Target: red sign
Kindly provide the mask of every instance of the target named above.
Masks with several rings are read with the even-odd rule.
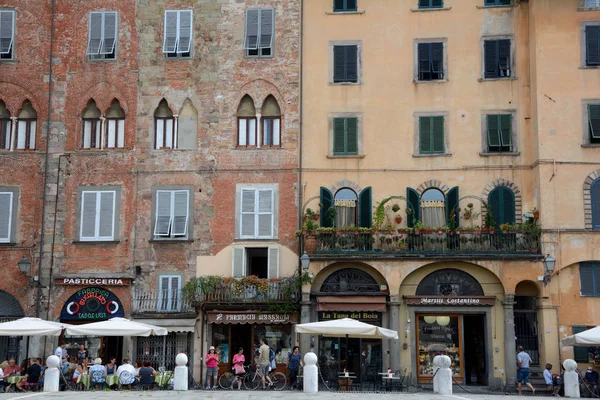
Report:
[[[130,278],[57,278],[54,282],[58,285],[85,286],[93,285],[110,286],[128,286],[132,283]]]

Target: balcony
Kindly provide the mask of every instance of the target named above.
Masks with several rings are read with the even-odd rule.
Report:
[[[182,290],[170,291],[149,291],[140,289],[135,292],[133,303],[133,314],[169,314],[196,313],[190,302],[184,295]]]
[[[300,296],[300,287],[299,282],[296,277],[291,277],[279,280],[274,280],[262,279],[254,277],[245,277],[240,279],[217,277],[204,277],[196,279],[195,283],[193,281],[189,284],[196,284],[192,301],[195,304],[209,303],[216,304],[232,304],[249,303],[253,304],[262,303],[287,303],[291,304],[299,302]]]

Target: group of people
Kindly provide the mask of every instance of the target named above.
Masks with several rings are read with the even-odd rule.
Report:
[[[38,358],[24,359],[20,366],[18,366],[14,358],[10,358],[9,360],[5,361],[0,364],[0,388],[5,389],[9,384],[5,378],[13,376],[22,376],[25,378],[17,384],[17,388],[21,391],[25,391],[30,387],[39,387],[39,385],[43,383],[43,373],[44,369],[42,359]]]
[[[268,345],[262,337],[259,341],[260,345],[255,353],[254,361],[259,369],[261,378],[262,388],[265,389],[273,386],[269,373],[276,369],[275,353]],[[208,353],[205,358],[205,363],[207,368],[206,379],[206,389],[216,389],[218,374],[219,355],[217,354],[214,346],[210,346]],[[245,367],[246,361],[243,347],[239,347],[238,353],[233,356],[231,368],[234,375],[234,379],[230,387],[233,390],[236,385],[238,390],[241,390],[241,385],[243,377],[247,373]],[[303,366],[302,357],[298,346],[294,346],[291,352],[288,353],[287,360],[287,368],[289,372],[291,388],[297,387],[297,380],[299,369]]]

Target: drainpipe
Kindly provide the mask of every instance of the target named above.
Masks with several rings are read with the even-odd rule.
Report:
[[[303,95],[303,31],[303,22],[304,0],[300,0],[300,26],[299,61],[299,124],[298,143],[299,149],[298,154],[299,158],[298,183],[298,229],[302,230],[303,218],[303,208],[304,186],[302,183],[303,155],[303,107],[302,103]],[[303,236],[300,234],[298,243],[299,253],[298,261],[299,271],[299,275],[303,275],[302,266],[300,262],[300,256],[302,255],[304,244]]]

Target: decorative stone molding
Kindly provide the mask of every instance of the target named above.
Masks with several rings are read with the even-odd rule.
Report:
[[[450,188],[445,184],[442,182],[435,180],[431,179],[433,180],[426,181],[421,184],[416,190],[420,196],[428,189],[432,188],[436,188],[440,190],[445,194],[449,191]]]
[[[335,195],[336,192],[343,188],[349,188],[353,190],[358,195],[361,191],[362,189],[355,183],[346,179],[339,181],[332,186],[331,188],[331,192]]]
[[[522,223],[522,199],[521,192],[517,185],[507,179],[499,178],[486,186],[482,193],[482,198],[487,204],[489,193],[496,188],[503,186],[509,188],[513,192],[515,201],[515,222],[518,224]],[[481,215],[483,221],[487,213],[487,209],[482,202],[481,209]]]
[[[584,216],[585,228],[590,230],[593,229],[592,222],[592,215],[591,192],[591,186],[593,182],[597,180],[600,176],[600,169],[598,169],[589,174],[586,178],[583,185]]]

